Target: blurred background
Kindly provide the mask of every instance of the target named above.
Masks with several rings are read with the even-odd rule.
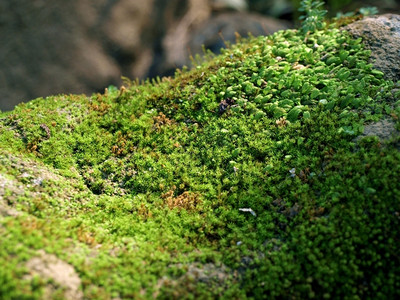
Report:
[[[175,70],[185,65],[190,67],[190,55],[202,54],[202,45],[216,53],[224,46],[224,40],[234,42],[236,31],[242,36],[253,35],[267,35],[281,29],[294,28],[298,25],[298,16],[297,10],[300,0],[68,0],[0,0],[0,111],[11,110],[16,104],[40,97],[63,93],[88,94],[103,92],[104,88],[112,84],[118,86],[122,84],[121,76],[140,79],[173,75]],[[373,0],[367,1],[327,0],[327,6],[330,16],[335,16],[339,11],[343,13],[367,6],[376,6],[380,13],[400,13],[400,0]]]

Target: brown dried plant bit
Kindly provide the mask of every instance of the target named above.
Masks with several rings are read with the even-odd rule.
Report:
[[[137,211],[138,215],[146,219],[151,218],[152,216],[152,212],[148,209],[144,203],[141,203],[140,208],[139,206]]]
[[[310,170],[308,167],[303,170],[300,170],[299,175],[298,175],[300,179],[304,181],[308,181],[308,177],[310,174]]]
[[[100,115],[104,115],[111,107],[110,105],[103,102],[98,103],[100,104],[94,103],[89,104],[89,107],[93,110],[99,112]]]
[[[113,147],[112,145],[112,153],[116,154],[118,150],[118,146],[114,145]]]
[[[122,96],[125,92],[127,90],[125,86],[121,86],[120,91],[118,97]]]
[[[79,241],[87,244],[93,246],[97,244],[97,242],[95,238],[93,233],[87,230],[82,226],[80,226],[77,231],[78,239]]]
[[[279,127],[284,127],[287,123],[286,117],[284,116],[280,118],[281,119],[276,120],[276,125]]]
[[[177,186],[173,186],[169,191],[161,195],[161,196],[165,201],[166,205],[171,209],[178,208],[179,210],[184,209],[190,211],[195,209],[200,203],[200,199],[198,194],[187,191],[186,191],[179,195],[175,197],[174,196],[174,192]]]
[[[157,131],[159,131],[160,130],[162,126],[167,126],[173,124],[173,120],[172,120],[167,117],[166,117],[164,113],[160,112],[158,115],[153,117],[153,123],[154,121],[153,129]]]
[[[315,207],[308,211],[308,213],[310,216],[311,220],[313,220],[320,217],[324,215],[325,211],[325,208],[323,207]]]
[[[113,145],[111,150],[113,154],[115,154],[117,156],[122,155],[124,151],[124,149],[119,147],[120,146],[114,145]]]
[[[33,143],[29,143],[27,147],[28,149],[28,151],[33,152],[35,152],[36,151],[38,146],[36,145],[38,144]]]

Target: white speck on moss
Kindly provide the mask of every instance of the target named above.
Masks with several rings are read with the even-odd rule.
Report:
[[[239,211],[248,212],[250,212],[252,215],[256,217],[256,213],[250,208],[239,208]]]

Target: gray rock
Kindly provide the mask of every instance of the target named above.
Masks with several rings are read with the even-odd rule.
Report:
[[[80,289],[81,281],[73,266],[61,260],[54,255],[48,254],[42,250],[38,251],[39,256],[32,258],[26,263],[26,267],[29,271],[29,274],[24,279],[30,280],[35,274],[45,280],[51,280],[64,289],[64,298],[68,300],[78,300],[83,298],[83,294]],[[45,289],[44,294],[44,299],[49,299],[53,298],[53,293],[57,290],[50,284],[48,284]]]
[[[400,152],[400,141],[399,143],[400,132],[396,128],[396,124],[394,120],[388,119],[383,119],[376,122],[372,122],[372,123],[364,125],[364,132],[360,135],[354,139],[354,142],[359,142],[365,137],[370,137],[374,136],[378,138],[379,142],[384,146],[391,142]]]
[[[397,131],[395,127],[395,123],[390,120],[384,119],[377,122],[369,124],[364,126],[364,131],[363,136],[377,136],[381,141],[385,141],[389,139],[394,136],[397,132]]]
[[[376,69],[380,70],[385,73],[386,78],[395,81],[400,80],[400,15],[386,14],[385,15],[371,16],[355,22],[343,28],[347,30],[356,38],[361,37],[366,47],[371,50],[371,61]]]
[[[354,141],[358,141],[365,137],[367,137],[376,136],[379,140],[381,142],[386,142],[393,138],[397,136],[399,136],[400,133],[396,130],[395,126],[395,122],[392,120],[386,119],[382,119],[382,120],[365,125],[364,126],[364,131],[362,135],[358,136]]]

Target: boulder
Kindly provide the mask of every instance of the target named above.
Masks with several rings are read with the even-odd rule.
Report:
[[[371,61],[374,65],[375,68],[385,73],[386,78],[394,81],[395,82],[400,80],[400,15],[389,14],[367,17],[353,23],[352,23],[345,27],[355,38],[361,37],[363,40],[366,47],[371,50]]]

